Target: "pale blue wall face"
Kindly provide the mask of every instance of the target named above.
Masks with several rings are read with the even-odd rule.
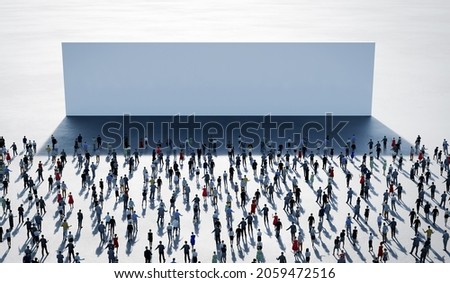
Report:
[[[64,80],[67,115],[168,115],[177,114],[222,115],[322,115],[327,111],[337,115],[371,115],[374,59],[375,43],[63,43]]]

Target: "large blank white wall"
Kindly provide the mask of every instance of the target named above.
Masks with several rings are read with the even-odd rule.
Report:
[[[221,115],[323,115],[326,111],[338,115],[371,115],[374,59],[374,43],[63,43],[63,55],[66,115],[170,115],[174,114]]]

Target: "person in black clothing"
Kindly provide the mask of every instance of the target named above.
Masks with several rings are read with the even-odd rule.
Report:
[[[83,214],[80,209],[77,213],[77,217],[78,223],[77,229],[80,230],[84,227],[82,225],[83,219]]]
[[[63,256],[62,251],[58,251],[57,258],[57,263],[64,263],[64,254]]]
[[[279,262],[280,263],[287,263],[286,256],[285,257],[284,252],[281,252],[280,256],[276,258]]]
[[[226,263],[226,259],[227,247],[225,243],[224,242],[223,240],[221,243],[221,249],[220,247],[221,253],[221,260],[219,260],[223,263]]]
[[[183,246],[179,249],[182,249],[184,253],[184,261],[185,263],[189,263],[191,262],[190,255],[190,246],[187,241],[185,241]]]
[[[144,253],[145,263],[151,263],[152,255],[152,253],[150,249],[146,246],[145,249]]]
[[[158,250],[159,256],[159,261],[160,263],[163,262],[165,263],[166,261],[164,252],[165,248],[165,247],[162,243],[162,241],[159,241],[159,245],[157,246],[155,250]]]
[[[261,209],[263,213],[263,216],[265,225],[268,225],[269,224],[269,220],[268,216],[269,208],[268,209],[267,204],[264,204],[264,207]]]
[[[150,228],[148,234],[147,232],[147,237],[149,244],[150,249],[152,249],[153,237],[153,233],[151,229]]]
[[[24,211],[23,204],[21,204],[18,209],[18,218],[19,218],[18,222],[19,224],[24,222]]]
[[[110,229],[111,233],[112,234],[116,233],[115,232],[116,221],[114,217],[115,216],[111,216],[111,218],[109,224]]]
[[[72,258],[75,258],[75,253],[74,251],[75,247],[73,243],[69,242],[66,246],[66,247],[68,250],[68,258],[69,262],[72,262]]]
[[[409,215],[410,223],[410,227],[414,226],[413,225],[414,220],[416,217],[416,213],[414,209],[414,208],[410,211]]]
[[[47,256],[49,254],[47,246],[48,240],[43,236],[45,235],[41,235],[40,243],[41,245],[41,249],[42,257],[44,257],[44,250],[46,253]]]
[[[275,227],[276,237],[279,238],[281,229],[282,229],[282,224],[280,220],[279,219],[275,225]]]

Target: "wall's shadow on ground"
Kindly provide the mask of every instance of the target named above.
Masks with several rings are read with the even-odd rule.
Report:
[[[293,144],[298,145],[306,136],[309,141],[308,147],[313,149],[322,144],[328,135],[330,139],[328,146],[334,147],[336,156],[341,151],[347,141],[355,134],[357,142],[357,154],[362,154],[368,151],[367,143],[371,137],[374,142],[380,141],[385,135],[388,139],[388,149],[393,137],[398,139],[398,134],[375,118],[370,116],[70,116],[63,119],[53,133],[58,140],[58,148],[72,154],[75,139],[80,133],[91,148],[93,138],[101,135],[103,142],[110,142],[120,153],[123,148],[123,137],[128,135],[131,148],[137,148],[140,140],[147,136],[150,144],[154,146],[160,141],[164,146],[170,138],[174,144],[184,143],[188,137],[195,148],[208,141],[208,136],[214,136],[218,141],[218,153],[226,153],[224,144],[232,141],[237,148],[240,135],[243,142],[252,143],[258,153],[261,138],[286,145],[287,138],[292,138]],[[402,146],[403,152],[407,152],[411,144],[403,139]],[[46,154],[45,149],[46,145],[51,143],[50,138],[40,149],[39,153]]]

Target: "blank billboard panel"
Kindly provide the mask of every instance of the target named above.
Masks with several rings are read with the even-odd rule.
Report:
[[[67,116],[86,115],[171,115],[175,114],[188,115],[322,115],[327,112],[337,115],[371,115],[374,59],[375,43],[62,43],[66,108]]]

